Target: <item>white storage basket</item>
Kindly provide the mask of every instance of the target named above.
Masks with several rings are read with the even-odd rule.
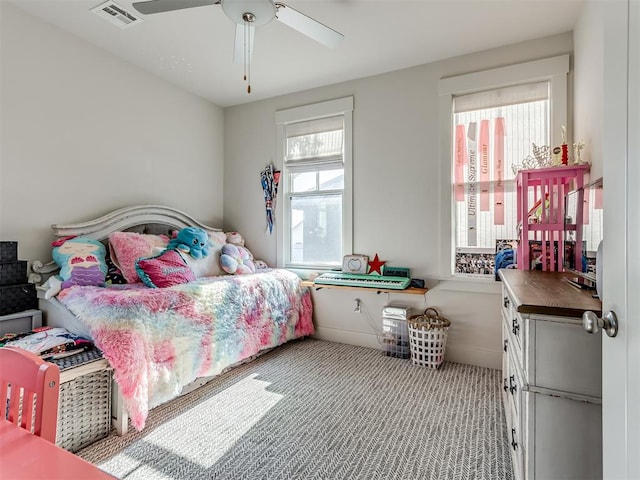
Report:
[[[423,314],[411,316],[408,322],[409,338],[411,358],[414,365],[425,366],[432,368],[438,368],[444,361],[448,330],[451,322],[445,318],[440,316],[437,310],[433,308],[427,308]]]

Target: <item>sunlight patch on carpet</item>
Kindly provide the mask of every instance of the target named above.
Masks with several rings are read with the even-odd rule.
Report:
[[[126,448],[118,455],[100,465],[101,468],[120,478],[126,478],[135,473],[136,478],[143,478],[148,473],[149,478],[158,478],[158,468],[167,460],[184,462],[204,471],[213,465],[272,408],[282,399],[282,395],[268,391],[269,383],[257,379],[258,374],[252,374],[217,394],[196,405],[184,413],[166,422],[148,435],[139,443],[145,445],[144,454],[140,445],[134,444]],[[158,460],[149,462],[149,451],[155,452]]]

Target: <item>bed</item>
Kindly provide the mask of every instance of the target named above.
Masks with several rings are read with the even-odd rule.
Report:
[[[114,395],[112,416],[115,429],[120,435],[127,432],[128,418],[137,430],[143,430],[149,410],[201,385],[232,366],[245,362],[264,352],[288,341],[313,334],[311,294],[295,274],[283,269],[262,268],[253,273],[241,275],[204,275],[187,282],[163,288],[152,288],[140,282],[102,286],[86,285],[63,288],[56,296],[48,295],[46,286],[39,286],[39,303],[47,325],[63,328],[93,340],[113,369]],[[126,235],[149,238],[192,226],[200,228],[219,241],[224,232],[201,223],[181,211],[166,206],[146,205],[123,208],[89,221],[70,225],[52,225],[55,237],[61,239],[75,236],[88,241],[96,240],[112,248],[111,240]],[[32,264],[32,282],[41,284],[46,277],[59,272],[58,263],[37,261]],[[217,262],[218,251],[213,249],[207,258]]]

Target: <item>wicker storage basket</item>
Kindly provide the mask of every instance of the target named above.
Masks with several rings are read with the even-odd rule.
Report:
[[[111,369],[99,350],[94,350],[51,361],[58,365],[61,370],[59,408],[56,444],[61,447],[72,452],[76,452],[86,446],[108,435],[111,429]]]
[[[423,314],[411,316],[408,323],[409,335],[411,357],[413,365],[426,366],[432,368],[437,368],[442,364],[444,360],[447,337],[450,321],[445,318],[440,316],[437,310],[433,308],[427,308]]]

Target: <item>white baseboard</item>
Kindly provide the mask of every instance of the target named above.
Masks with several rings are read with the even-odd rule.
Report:
[[[377,349],[381,349],[381,346],[376,335],[372,334],[324,327],[316,327],[313,338],[329,341],[337,343],[341,343]]]
[[[500,351],[494,351],[479,349],[467,346],[459,346],[447,344],[445,358],[449,361],[495,369],[501,369],[502,361],[502,355]],[[317,327],[313,338],[334,342],[377,349],[381,349],[381,346],[376,335],[339,329],[321,327]]]
[[[445,359],[452,362],[473,365],[500,370],[502,367],[502,351],[493,351],[474,348],[467,345],[461,346],[450,344],[448,344],[446,348]]]

